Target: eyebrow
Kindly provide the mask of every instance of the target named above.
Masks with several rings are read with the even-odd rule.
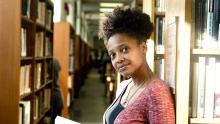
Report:
[[[117,46],[117,47],[121,48],[122,47],[128,45],[125,43],[123,43]],[[108,53],[109,54],[113,52],[113,50],[109,50]]]
[[[125,42],[123,42],[116,47],[122,47],[127,45],[127,43]],[[109,50],[108,53],[112,52],[114,50]]]

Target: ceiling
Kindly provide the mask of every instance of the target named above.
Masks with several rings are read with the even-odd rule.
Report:
[[[124,3],[122,4],[127,5],[132,1],[130,0],[82,0],[82,10],[84,14],[84,18],[86,21],[88,27],[88,31],[94,34],[95,36],[98,33],[100,20],[100,14],[104,12],[100,12],[100,4],[101,2],[110,3]]]

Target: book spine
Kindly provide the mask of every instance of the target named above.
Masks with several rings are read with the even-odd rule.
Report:
[[[205,98],[205,57],[199,57],[199,64],[198,68],[199,66],[198,85],[198,97],[197,102],[198,100],[197,113],[197,118],[203,118],[204,116]]]
[[[198,61],[194,61],[193,64],[193,70],[192,85],[192,93],[193,91],[192,98],[192,117],[196,118],[197,116],[197,112],[198,100],[197,102],[198,94],[198,65],[199,65]]]
[[[204,117],[207,118],[213,118],[214,102],[214,89],[215,75],[212,73],[215,72],[215,58],[213,57],[209,57],[206,65],[206,74],[205,89],[205,106]]]
[[[220,60],[217,60],[216,64],[215,77],[215,81],[214,96],[214,118],[220,118],[220,75],[219,77],[220,69]]]

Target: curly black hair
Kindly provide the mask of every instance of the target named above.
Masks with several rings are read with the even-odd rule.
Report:
[[[147,38],[148,40],[153,30],[153,24],[151,23],[149,15],[146,14],[135,8],[124,7],[122,8],[118,8],[114,9],[113,13],[110,13],[106,15],[106,18],[102,24],[102,26],[99,33],[99,37],[105,41],[106,42],[108,41],[110,37],[117,33],[121,33],[126,34],[132,37],[137,39],[140,42],[146,42]]]

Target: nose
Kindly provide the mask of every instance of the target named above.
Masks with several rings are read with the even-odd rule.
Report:
[[[118,53],[116,56],[116,63],[120,63],[124,61],[125,59],[123,54]]]

